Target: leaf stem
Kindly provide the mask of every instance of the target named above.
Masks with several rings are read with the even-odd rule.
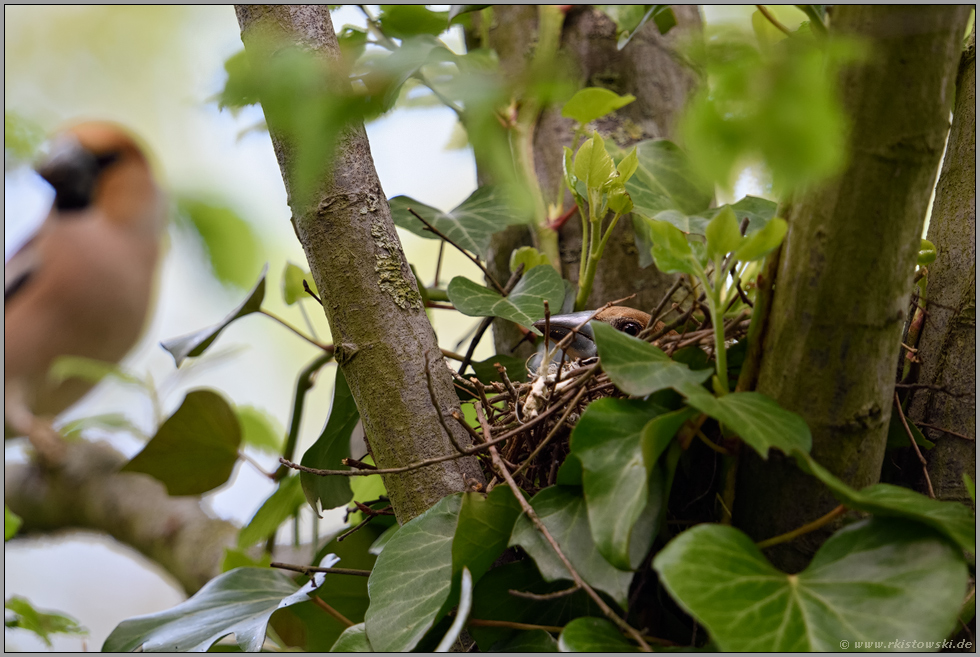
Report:
[[[790,531],[772,538],[756,543],[757,548],[764,549],[782,543],[788,542],[798,537],[816,530],[826,525],[836,518],[844,513],[846,509],[844,505],[839,505],[828,513],[814,521]]]

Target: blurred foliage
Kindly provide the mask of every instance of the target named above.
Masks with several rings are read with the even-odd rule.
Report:
[[[252,225],[241,217],[236,211],[225,205],[187,196],[177,198],[177,222],[199,238],[213,273],[218,281],[244,290],[252,283],[263,262],[262,248]]]
[[[692,42],[687,54],[706,72],[707,85],[695,94],[681,121],[680,130],[692,162],[698,171],[725,188],[730,188],[736,176],[747,161],[760,156],[772,173],[774,186],[779,193],[828,177],[840,170],[846,159],[845,145],[848,125],[836,89],[835,72],[841,65],[858,59],[862,51],[855,42],[838,39],[816,41],[807,34],[798,33],[765,47],[752,35],[731,30],[707,35],[703,41]]]
[[[45,137],[44,130],[38,125],[29,119],[15,112],[4,110],[4,135],[5,171],[32,161]]]
[[[56,612],[42,611],[33,607],[29,601],[22,597],[15,596],[5,600],[5,609],[13,614],[10,618],[5,616],[5,628],[26,630],[38,636],[48,647],[52,647],[51,634],[59,634],[85,635],[89,632],[77,623],[73,618]]]

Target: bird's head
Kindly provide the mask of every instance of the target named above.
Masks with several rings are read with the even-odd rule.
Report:
[[[127,224],[138,220],[144,222],[152,216],[153,230],[158,230],[162,221],[162,204],[147,157],[135,138],[123,128],[113,123],[92,121],[77,124],[60,133],[52,139],[50,153],[36,170],[55,190],[55,207],[64,217],[97,205],[110,221]],[[160,206],[160,211],[146,213],[148,198],[153,206]]]
[[[651,315],[638,310],[622,306],[614,306],[597,313],[594,319],[608,324],[620,331],[635,336],[646,327]],[[597,355],[597,350],[591,325],[587,324],[580,329],[565,351],[568,357],[574,359],[583,359]],[[575,313],[553,316],[549,322],[549,338],[555,342],[559,341],[590,316],[593,311],[583,311]],[[533,325],[543,332],[546,324],[544,320],[540,320]]]

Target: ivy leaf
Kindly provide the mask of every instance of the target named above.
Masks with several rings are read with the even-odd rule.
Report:
[[[593,132],[593,136],[584,142],[575,156],[573,166],[574,175],[581,181],[590,189],[600,189],[606,186],[616,173],[615,165],[605,146],[603,139],[597,132]]]
[[[125,371],[117,364],[79,356],[63,355],[56,358],[49,369],[48,378],[52,384],[59,384],[69,379],[77,379],[90,383],[99,383],[103,378],[112,377],[123,383],[146,389],[146,384],[141,380]]]
[[[910,441],[904,425],[901,420],[897,412],[893,412],[890,418],[886,445],[886,449],[904,448],[910,446]],[[907,419],[909,428],[911,431],[917,444],[926,449],[932,449],[936,444],[927,439],[915,425],[912,421]]]
[[[711,220],[705,229],[707,256],[710,261],[727,256],[731,252],[736,251],[744,240],[739,229],[739,224],[734,211],[727,206]]]
[[[561,652],[581,652],[596,653],[619,652],[639,652],[638,648],[626,640],[616,627],[608,620],[604,618],[588,617],[581,617],[573,620],[565,626],[558,639],[558,647]]]
[[[4,540],[5,542],[11,539],[16,534],[23,522],[21,518],[11,511],[9,507],[5,504],[4,507]]]
[[[687,397],[687,404],[723,423],[736,433],[763,458],[767,459],[770,448],[776,448],[788,455],[796,451],[809,453],[812,442],[811,433],[806,423],[800,416],[785,409],[766,395],[756,392],[740,392],[727,394],[722,397],[716,397],[698,385],[684,384],[677,389]]]
[[[746,535],[731,527],[704,523],[680,534],[657,555],[652,564],[671,596],[706,628],[721,650],[745,652],[768,651],[833,651],[841,649],[843,636],[852,641],[893,641],[902,637],[946,637],[954,627],[968,579],[967,567],[955,549],[932,532],[898,521],[877,518],[850,525],[836,533],[822,546],[807,569],[793,576],[776,570]]]
[[[102,647],[103,652],[128,652],[139,649],[145,652],[174,652],[205,651],[225,635],[234,634],[241,651],[257,652],[263,644],[269,619],[276,610],[309,600],[309,596],[324,580],[324,574],[316,574],[312,580],[298,589],[290,579],[278,571],[265,568],[238,568],[214,578],[188,600],[168,610],[123,621],[111,633]]]
[[[642,396],[667,388],[688,384],[698,386],[711,376],[711,369],[692,370],[686,365],[673,360],[657,347],[645,341],[621,332],[603,322],[594,321],[590,323],[594,333],[603,368],[618,388],[631,395]]]
[[[173,357],[178,368],[186,358],[200,356],[213,342],[226,327],[239,318],[260,311],[265,292],[265,279],[268,269],[268,263],[263,268],[258,281],[243,302],[233,310],[220,322],[214,325],[186,335],[163,342],[162,345]]]
[[[448,12],[439,12],[431,11],[420,5],[381,5],[381,13],[378,20],[385,35],[394,38],[402,39],[422,34],[437,36],[447,29],[448,21]]]
[[[300,479],[298,475],[287,477],[280,481],[276,490],[270,495],[245,526],[239,532],[237,544],[240,549],[246,549],[273,536],[280,525],[286,520],[293,515],[304,501],[303,492],[300,485]]]
[[[519,632],[511,639],[494,645],[489,652],[514,652],[518,653],[539,652],[559,652],[558,642],[546,630],[532,630]]]
[[[301,465],[314,468],[335,470],[346,469],[341,460],[350,457],[350,437],[360,418],[359,413],[342,369],[338,367],[336,371],[332,402],[328,418],[323,430],[313,445],[308,448],[301,460]],[[300,479],[306,499],[314,511],[336,508],[349,502],[353,494],[348,477],[335,476],[323,477],[301,471]]]
[[[122,472],[139,472],[147,474],[164,483],[170,496],[200,495],[225,483],[230,476],[238,457],[238,451],[241,440],[241,432],[236,415],[227,402],[216,392],[209,390],[195,390],[188,393],[181,405],[173,415],[167,419],[147,445],[122,468]]]
[[[282,281],[282,293],[283,299],[288,306],[309,297],[303,286],[304,281],[308,284],[311,290],[314,294],[318,294],[318,290],[310,272],[305,271],[293,263],[287,262],[283,272]]]
[[[582,578],[594,588],[607,593],[615,602],[625,609],[629,587],[633,574],[616,569],[598,551],[592,537],[585,500],[574,488],[562,486],[551,486],[540,491],[529,501],[539,518],[559,545],[567,558]],[[546,580],[571,579],[570,574],[547,542],[526,516],[522,514],[517,520],[510,541],[510,546],[519,545],[532,557]]]
[[[177,199],[178,220],[199,238],[209,262],[213,274],[221,283],[243,289],[252,281],[261,262],[262,250],[261,243],[251,224],[240,216],[236,211],[222,204],[184,196]]]
[[[481,257],[485,256],[491,236],[511,225],[526,223],[528,219],[515,211],[500,188],[486,186],[478,189],[457,207],[448,212],[442,212],[406,196],[398,196],[389,200],[393,220],[396,225],[424,238],[440,239],[438,235],[428,230],[426,226],[409,212],[409,207],[422,216],[438,230],[459,246]]]
[[[647,244],[651,244],[651,252],[655,263],[660,271],[667,274],[674,273],[683,273],[696,275],[698,271],[698,261],[685,235],[679,229],[667,222],[653,220],[640,216],[639,226]]]
[[[664,210],[673,209],[688,215],[696,214],[708,209],[714,194],[713,187],[695,174],[684,152],[672,142],[665,140],[645,140],[636,145],[638,164],[635,174],[625,183],[634,204],[635,211],[649,218]]]
[[[617,47],[620,51],[625,47],[648,20],[653,19],[661,34],[665,34],[676,25],[676,18],[669,5],[597,5],[596,7],[605,13],[616,23],[618,40]]]
[[[275,418],[265,411],[254,406],[245,405],[236,407],[236,413],[242,434],[242,444],[270,454],[277,454],[282,450],[285,434],[283,429]]]
[[[664,505],[664,476],[656,461],[649,462],[643,457],[642,434],[652,415],[662,410],[644,401],[607,398],[597,400],[588,406],[572,432],[570,448],[582,465],[582,481],[592,538],[601,554],[616,568],[626,571],[637,569],[651,547]]]
[[[224,556],[222,560],[221,572],[228,572],[240,567],[245,567],[268,568],[271,564],[271,554],[267,552],[262,553],[258,559],[254,559],[246,550],[226,547],[224,550]]]
[[[562,108],[562,116],[573,119],[583,126],[597,119],[607,115],[635,101],[635,96],[628,94],[621,96],[612,91],[598,87],[588,87],[578,91]]]
[[[479,580],[506,548],[515,522],[522,509],[508,486],[497,486],[487,496],[480,493],[464,493],[452,547],[453,573],[461,572],[463,567],[468,567],[475,582]]]
[[[365,623],[358,623],[344,630],[344,631],[331,648],[329,652],[376,652],[368,641],[365,627]]]
[[[515,249],[511,254],[509,265],[511,273],[516,272],[521,263],[525,266],[523,274],[527,274],[534,267],[551,264],[547,255],[530,246],[525,246]]]
[[[548,267],[536,267],[524,275],[507,297],[503,297],[495,291],[479,285],[462,276],[455,277],[450,283],[447,289],[448,296],[457,310],[468,316],[496,316],[521,324],[537,335],[541,335],[539,331],[533,327],[534,322],[544,316],[544,300],[548,301],[551,308],[560,308],[564,299],[565,291],[561,278],[554,268]]]
[[[427,511],[406,523],[393,536],[379,556],[368,582],[368,587],[371,603],[365,615],[365,622],[368,639],[375,650],[383,652],[412,650],[434,624],[450,595],[453,575],[452,545],[461,503],[461,494],[446,496]]]
[[[740,261],[746,262],[760,259],[772,251],[780,245],[788,229],[786,221],[775,216],[761,229],[747,236],[741,243],[735,253],[736,258]]]
[[[492,5],[450,5],[450,9],[448,14],[449,24],[450,26],[457,22],[457,18],[466,14],[479,11]]]
[[[805,472],[812,475],[828,486],[834,496],[846,506],[884,517],[906,518],[928,526],[950,538],[963,550],[972,554],[976,554],[976,522],[972,510],[957,502],[934,500],[909,489],[883,483],[877,484],[855,491],[818,463],[808,454],[797,452],[795,456],[798,466]]]
[[[42,611],[35,608],[24,597],[14,596],[5,601],[5,609],[11,611],[14,615],[12,619],[5,619],[5,628],[17,628],[29,631],[38,636],[48,647],[53,647],[49,635],[56,634],[63,634],[84,635],[88,633],[86,629],[80,626],[75,619],[62,614]]]

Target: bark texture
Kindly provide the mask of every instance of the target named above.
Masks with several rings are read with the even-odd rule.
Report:
[[[600,86],[621,94],[633,94],[638,100],[593,124],[600,134],[624,148],[644,139],[671,138],[677,117],[697,83],[697,76],[676,53],[685,32],[701,29],[701,19],[696,5],[673,6],[679,25],[663,36],[652,21],[647,23],[622,51],[617,50],[616,25],[603,12],[591,6],[575,6],[566,14],[559,55],[578,87]],[[605,249],[589,299],[588,308],[636,293],[628,305],[648,311],[657,304],[675,278],[661,273],[653,265],[640,269],[629,216],[621,219]],[[560,106],[543,110],[534,134],[535,168],[547,203],[555,203],[562,194],[566,210],[574,205],[562,182],[563,146],[572,146],[574,121],[562,117]],[[534,6],[506,5],[493,7],[493,23],[490,28],[490,45],[497,51],[503,72],[513,80],[521,75],[533,53],[538,13]],[[510,254],[515,247],[532,244],[530,232],[525,227],[513,227],[494,236],[491,242],[490,269],[499,280],[508,278]],[[563,277],[577,284],[582,237],[579,216],[572,217],[559,233]],[[496,351],[507,354],[521,338],[521,333],[510,323],[497,320],[493,325]],[[525,343],[521,350],[530,353],[531,347]]]
[[[768,332],[765,341],[757,389],[805,418],[813,434],[813,457],[850,485],[859,489],[879,480],[894,392],[895,368],[923,223],[948,128],[953,89],[969,8],[944,6],[841,6],[835,9],[834,32],[863,40],[868,46],[868,59],[841,72],[840,93],[852,126],[849,163],[837,179],[800,195],[787,216],[790,225],[778,271]],[[735,522],[757,540],[780,534],[818,518],[838,504],[824,486],[796,469],[790,460],[772,455],[767,463],[750,454],[740,470]],[[793,571],[803,567],[828,534],[816,532],[770,551],[777,564]]]
[[[102,532],[135,549],[164,568],[178,581],[189,596],[220,573],[225,548],[235,548],[239,528],[228,522],[211,517],[201,507],[199,497],[170,497],[162,483],[147,475],[118,472],[128,459],[105,443],[78,442],[66,443],[67,456],[59,468],[43,468],[34,463],[7,463],[4,469],[4,503],[24,521],[19,535],[75,529]]]
[[[928,313],[919,344],[920,371],[919,382],[939,386],[950,393],[929,389],[915,391],[909,414],[914,420],[945,428],[975,438],[970,441],[925,426],[922,431],[937,445],[926,454],[929,474],[937,498],[971,504],[963,480],[963,473],[975,480],[976,466],[976,225],[976,50],[975,28],[969,46],[962,56],[957,81],[956,103],[942,173],[937,188],[928,237],[937,247],[938,257],[929,268],[926,308]]]
[[[293,226],[305,252],[322,299],[336,347],[336,357],[350,385],[374,459],[380,468],[403,466],[430,457],[452,453],[454,449],[441,425],[427,387],[425,358],[428,353],[435,396],[445,417],[460,406],[417,289],[417,283],[405,259],[374,164],[363,125],[351,126],[341,138],[333,156],[331,177],[322,181],[310,201],[301,205],[291,191],[290,177],[296,151],[287,134],[270,122],[269,128],[290,201]],[[282,42],[303,48],[334,61],[341,56],[327,6],[237,6],[236,11],[247,53],[257,48],[270,33],[281,37]],[[402,523],[416,516],[447,494],[464,490],[466,478],[484,481],[475,457],[447,462],[384,479],[397,518]],[[468,434],[453,422],[449,425],[460,445],[470,445]]]

